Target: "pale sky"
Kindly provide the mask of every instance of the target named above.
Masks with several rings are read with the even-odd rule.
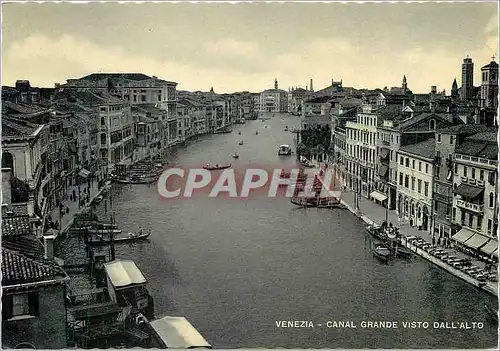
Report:
[[[70,78],[78,78],[94,72],[139,72],[178,82],[178,89],[207,91],[213,86],[216,92],[252,91],[259,92],[272,87],[276,76],[282,89],[292,86],[306,87],[312,77],[315,90],[328,86],[332,79],[343,80],[344,86],[375,88],[400,86],[403,75],[407,77],[409,88],[416,92],[428,92],[431,85],[437,85],[439,90],[449,91],[454,77],[461,86],[461,65],[463,58],[469,55],[475,63],[474,85],[480,85],[480,68],[498,56],[498,3],[412,3],[390,4],[295,3],[183,4],[165,3],[121,4],[115,3],[97,4],[2,4],[2,85],[13,85],[17,79],[28,79],[33,86],[53,87],[56,82],[63,83]]]

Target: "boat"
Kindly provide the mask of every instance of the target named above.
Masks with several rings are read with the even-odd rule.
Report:
[[[242,142],[241,140],[239,143],[240,146],[244,144],[243,140]]]
[[[213,165],[207,164],[203,166],[204,169],[209,170],[219,170],[226,169],[231,167],[231,164],[217,165],[219,164]]]
[[[226,127],[223,127],[214,131],[214,134],[227,134],[232,133],[232,130],[231,130]]]
[[[403,246],[396,246],[396,247],[392,249],[394,255],[405,258],[408,258],[413,256],[413,252],[409,249]]]
[[[288,156],[292,154],[292,150],[290,146],[283,144],[285,145],[280,145],[278,151],[278,155],[283,155]]]
[[[150,229],[148,232],[140,230],[136,233],[130,232],[126,234],[125,233],[121,234],[113,235],[112,238],[113,243],[128,242],[142,240],[148,238],[151,233]],[[111,242],[111,235],[96,234],[90,237],[88,242],[91,244],[106,244]]]
[[[238,135],[242,135],[241,130],[240,132],[239,130]]]
[[[118,229],[118,227],[116,224],[108,223],[97,221],[86,221],[81,224],[83,225],[75,225],[70,229],[73,230],[78,230],[97,229]]]
[[[308,168],[312,168],[316,167],[311,163],[311,161],[306,158],[307,157],[301,156],[299,161],[302,166]]]
[[[239,154],[238,156],[236,153],[231,156],[235,159],[238,159],[239,158]]]
[[[386,262],[390,259],[391,255],[391,253],[390,249],[383,245],[378,244],[373,250],[373,253],[375,257],[379,258],[381,260]]]
[[[258,131],[257,132],[256,130],[255,135],[258,135]]]
[[[128,175],[120,177],[115,180],[117,183],[128,184],[148,184],[156,182],[159,178],[160,174],[130,174],[132,175]]]
[[[491,307],[488,304],[484,303],[484,307],[489,316],[494,319],[494,320],[498,322],[498,311],[495,310]]]
[[[343,208],[340,199],[332,197],[305,197],[293,196],[291,199],[291,203],[298,206],[303,207],[329,208]]]
[[[71,228],[69,232],[75,232],[93,234],[121,234],[122,230],[121,229],[111,228],[106,228],[100,229],[93,227],[88,226],[88,227]]]
[[[387,237],[384,231],[381,226],[375,225],[367,225],[369,226],[365,227],[365,231],[376,238],[383,241],[387,240]]]

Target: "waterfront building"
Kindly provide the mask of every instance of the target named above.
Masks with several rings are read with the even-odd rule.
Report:
[[[56,85],[56,87],[87,89],[97,92],[105,92],[128,102],[133,105],[150,104],[157,104],[159,108],[166,111],[165,119],[162,122],[163,126],[162,129],[164,133],[161,147],[165,148],[176,144],[180,142],[178,135],[179,124],[177,120],[177,113],[176,109],[177,101],[177,93],[176,91],[177,83],[161,79],[155,76],[150,76],[140,73],[94,73],[78,79],[70,79],[62,86]]]
[[[460,122],[457,118],[450,114],[442,113],[421,113],[416,115],[405,110],[398,112],[398,106],[394,105],[391,109],[387,106],[379,111],[379,124],[377,127],[377,171],[376,175],[377,191],[381,194],[376,194],[377,201],[391,209],[397,209],[398,165],[398,159],[396,155],[400,148],[406,146],[424,141],[430,138],[434,138],[436,129],[447,127]],[[385,196],[388,200],[387,202],[378,199],[384,199]]]
[[[376,109],[373,105],[363,105],[361,112],[358,112],[356,122],[346,122],[346,156],[347,161],[346,166],[348,177],[347,187],[354,190],[358,193],[368,197],[375,187],[376,145],[377,118]]]
[[[433,186],[435,155],[435,139],[429,139],[418,143],[401,147],[396,153],[397,161],[397,174],[398,178],[397,192],[398,212],[399,216],[409,221],[410,226],[416,226],[426,231],[431,231],[432,225],[432,208]]]
[[[433,235],[437,237],[446,238],[450,238],[458,231],[457,226],[452,223],[451,218],[453,203],[453,185],[454,177],[453,156],[459,146],[463,143],[465,138],[481,132],[487,131],[492,129],[484,125],[470,124],[462,124],[444,128],[438,129],[435,134],[436,146],[435,144],[436,160],[434,178],[433,198],[434,216],[434,226]]]
[[[148,158],[153,159],[157,159],[161,157],[162,151],[161,145],[162,137],[162,120],[165,114],[165,111],[158,108],[153,104],[143,104],[132,106],[131,110],[135,123],[134,129],[135,145],[133,160],[138,161]]]
[[[303,100],[301,110],[302,111],[301,126],[302,129],[313,129],[327,125],[330,125],[331,121],[330,111],[333,103],[330,103],[331,97],[325,96]]]
[[[260,106],[259,111],[264,112],[276,112],[278,113],[283,112],[287,112],[288,108],[288,104],[287,91],[279,89],[277,79],[275,79],[274,85],[274,89],[268,89],[263,91],[260,95]]]
[[[462,68],[462,85],[460,91],[460,96],[462,100],[472,100],[475,96],[473,81],[474,75],[474,64],[471,58],[467,57],[463,59]]]
[[[453,199],[452,222],[461,228],[453,238],[458,244],[462,245],[475,254],[489,255],[493,252],[484,252],[484,248],[489,240],[497,240],[498,234],[498,155],[497,130],[489,132],[483,132],[467,137],[457,149],[453,157],[454,172],[453,177]]]

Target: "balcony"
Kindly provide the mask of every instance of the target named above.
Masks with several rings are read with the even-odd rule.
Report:
[[[459,154],[455,154],[453,158],[457,161],[463,161],[471,163],[475,165],[479,164],[485,166],[490,166],[496,168],[498,163],[498,161],[477,157]]]
[[[484,205],[480,205],[471,203],[463,200],[457,200],[457,206],[458,206],[467,210],[469,210],[478,213],[483,213],[484,211]]]

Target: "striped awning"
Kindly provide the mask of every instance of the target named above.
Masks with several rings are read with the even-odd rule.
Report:
[[[486,244],[489,240],[489,238],[484,236],[480,234],[475,234],[465,242],[463,244],[473,249],[477,249],[482,246]]]
[[[487,244],[480,248],[481,249],[479,250],[488,255],[491,255],[494,251],[498,249],[498,241],[493,239],[494,240],[490,240]]]
[[[452,237],[452,239],[463,244],[465,242],[473,236],[474,234],[473,232],[464,228]]]

